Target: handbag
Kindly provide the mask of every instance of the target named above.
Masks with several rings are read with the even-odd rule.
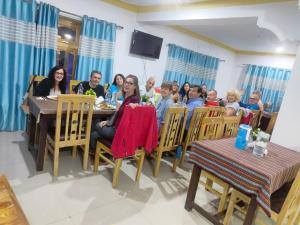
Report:
[[[34,82],[36,77],[38,76],[36,75],[34,75],[34,76],[28,87],[26,92],[24,96],[23,95],[23,100],[21,106],[21,107],[25,114],[29,114],[30,110],[29,112],[29,104],[28,100],[30,88],[31,88]]]

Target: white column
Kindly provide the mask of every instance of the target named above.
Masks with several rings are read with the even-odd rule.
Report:
[[[296,150],[300,152],[300,47],[299,47],[294,66],[292,72],[291,77],[288,83],[280,110],[278,116],[274,129],[273,134],[271,140],[273,142],[292,149]]]

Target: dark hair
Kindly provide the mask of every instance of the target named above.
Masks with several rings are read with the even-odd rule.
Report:
[[[55,75],[56,71],[60,70],[61,69],[63,70],[64,76],[62,80],[62,81],[59,82],[59,87],[61,91],[64,90],[65,92],[66,88],[66,75],[67,75],[65,70],[62,65],[57,65],[51,69],[48,75],[48,78],[50,82],[52,88],[53,86],[54,88],[55,82]]]
[[[199,85],[191,85],[190,88],[197,88],[198,95],[199,94],[203,93],[202,92],[202,87]]]
[[[138,77],[134,75],[130,74],[127,76],[126,75],[125,81],[128,77],[129,78],[133,79],[134,84],[136,88],[134,92],[134,95],[140,98],[140,94],[138,81]],[[123,93],[123,95],[125,95],[124,90],[122,91]]]
[[[187,83],[190,87],[190,83],[189,82],[185,82],[181,87],[179,93],[181,96],[182,97],[184,97],[186,95],[188,99],[189,97],[189,91],[187,92],[185,92],[184,87]]]
[[[118,76],[122,78],[123,80],[123,84],[125,82],[125,78],[123,74],[116,74],[113,81],[113,85],[117,86],[117,85],[116,81]]]
[[[172,84],[166,81],[163,81],[161,85],[161,88],[168,88],[171,92],[172,90]]]
[[[94,70],[93,70],[90,75],[90,77],[91,79],[93,75],[96,74],[100,74],[102,78],[102,73],[100,71]]]

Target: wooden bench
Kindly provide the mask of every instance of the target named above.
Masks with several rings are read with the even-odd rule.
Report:
[[[18,202],[16,197],[11,188],[5,176],[1,175],[3,176],[0,176],[0,225],[29,225],[29,224]]]

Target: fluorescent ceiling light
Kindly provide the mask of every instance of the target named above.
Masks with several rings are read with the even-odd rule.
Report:
[[[64,37],[69,40],[73,39],[72,38],[72,35],[68,34],[64,34]]]
[[[284,47],[281,46],[276,48],[276,52],[280,53],[284,51],[285,50]]]

